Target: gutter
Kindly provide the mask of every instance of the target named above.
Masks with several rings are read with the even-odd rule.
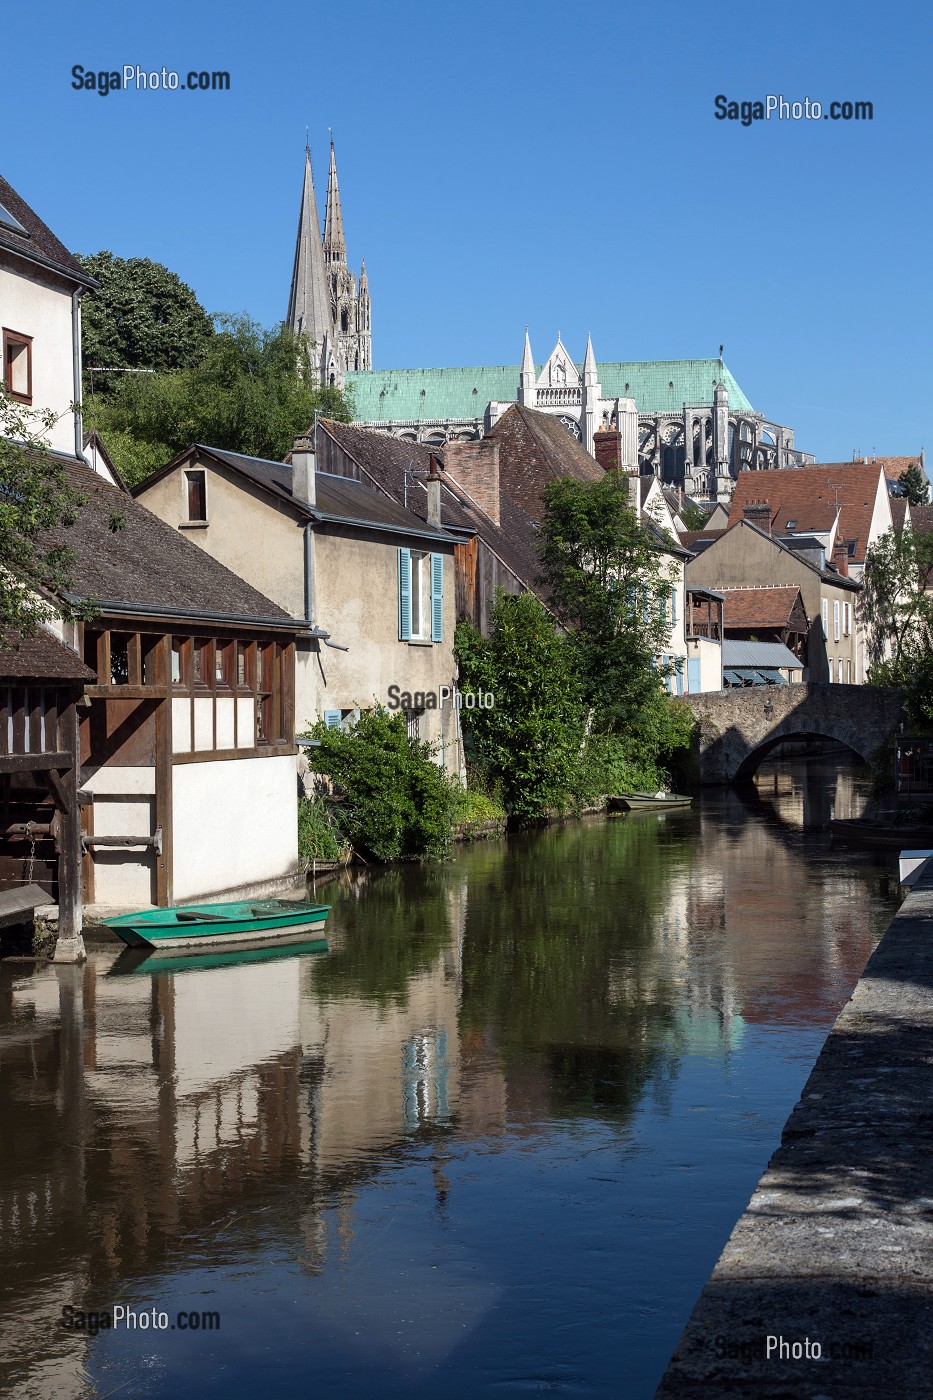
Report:
[[[75,457],[80,461],[86,461],[83,455],[83,426],[82,403],[81,355],[81,298],[84,289],[78,286],[72,294],[72,322],[74,397],[73,411],[75,444]]]
[[[331,514],[312,508],[309,512],[317,521],[390,533],[414,538],[455,545],[460,541],[443,531],[433,532],[415,529],[405,526],[354,518]]]
[[[322,640],[329,638],[330,634],[314,626],[310,619],[297,619],[286,616],[272,617],[242,614],[224,614],[201,610],[166,607],[134,603],[123,600],[91,599],[63,591],[62,596],[69,604],[76,605],[87,604],[102,613],[120,617],[137,617],[187,621],[204,621],[227,625],[233,624],[267,628],[272,630],[301,632]]]
[[[42,255],[12,244],[0,236],[0,250],[22,258],[36,265],[59,274],[67,280],[80,285],[85,289],[94,290],[99,289],[100,283],[88,274],[77,274],[73,268],[68,268],[53,260]]]

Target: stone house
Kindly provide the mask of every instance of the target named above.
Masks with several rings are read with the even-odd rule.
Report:
[[[422,697],[408,708],[411,734],[437,746],[438,762],[459,773],[461,753],[458,718],[452,694],[456,671],[453,649],[456,614],[453,535],[357,479],[318,470],[313,438],[299,440],[289,463],[273,462],[202,445],[192,446],[135,488],[134,494],[172,528],[267,594],[304,629],[296,650],[295,707],[299,734],[320,718],[339,726],[377,703],[394,707],[397,696]],[[441,487],[437,481],[425,483],[437,502]]]
[[[818,539],[800,536],[792,549],[785,540],[774,537],[747,518],[741,518],[721,535],[714,535],[688,563],[686,571],[688,587],[700,586],[717,590],[724,596],[724,629],[729,634],[729,590],[757,590],[787,588],[799,591],[807,622],[804,680],[808,681],[857,683],[864,679],[857,613],[861,584],[844,572],[847,560],[840,556],[838,569],[827,563],[824,547]]]

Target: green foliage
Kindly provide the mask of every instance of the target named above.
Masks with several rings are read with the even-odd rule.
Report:
[[[105,393],[114,391],[126,376],[91,373],[95,366],[164,372],[191,366],[200,359],[212,335],[212,323],[191,289],[166,267],[147,258],[122,259],[105,250],[78,258],[85,270],[101,284],[98,290],[87,294],[82,303],[82,332],[83,360],[88,373],[88,389]]]
[[[119,471],[132,486],[194,442],[278,461],[290,451],[296,435],[307,430],[316,413],[348,422],[352,411],[339,389],[319,387],[306,342],[283,325],[268,331],[244,317],[222,317],[196,363],[167,373],[121,376],[122,382],[111,394],[90,396],[86,404],[86,421],[100,431]]]
[[[691,531],[704,529],[711,512],[697,503],[685,499],[678,512],[680,518],[683,522],[686,529]]]
[[[504,820],[506,816],[505,808],[493,798],[483,792],[461,788],[455,792],[454,824],[478,824],[494,820]]]
[[[586,725],[586,714],[569,644],[559,636],[547,611],[533,594],[509,595],[499,593],[492,614],[492,635],[486,640],[471,624],[459,623],[454,643],[463,693],[491,692],[496,697],[493,707],[461,712],[480,760],[494,781],[500,782],[504,804],[514,821],[521,823],[538,819],[551,809],[563,809],[573,788]]]
[[[929,482],[925,473],[919,464],[911,464],[898,478],[898,483],[904,496],[906,496],[911,505],[920,505],[928,503],[930,497]]]
[[[927,727],[933,723],[933,595],[925,586],[933,577],[933,534],[920,534],[906,528],[900,535],[890,530],[870,547],[867,554],[864,578],[863,608],[868,630],[869,681],[874,684],[900,686],[907,692],[907,721],[914,726]]]
[[[308,751],[309,766],[332,779],[336,801],[332,810],[342,838],[357,850],[382,862],[419,857],[438,858],[448,853],[455,800],[454,787],[432,760],[432,746],[409,738],[405,716],[379,707],[362,715],[352,730],[328,729],[321,719],[310,732],[321,746]]]
[[[74,554],[60,542],[60,531],[72,525],[83,499],[71,488],[61,465],[51,453],[45,435],[57,421],[52,411],[35,413],[10,397],[0,385],[0,561],[0,626],[28,636],[51,611],[39,591],[57,592],[67,587]]]
[[[321,797],[300,797],[298,805],[298,850],[300,859],[307,867],[314,861],[336,861],[340,854],[340,844],[325,799]]]
[[[568,628],[585,704],[593,711],[593,733],[628,734],[640,747],[645,724],[657,729],[664,696],[656,657],[669,649],[671,587],[677,577],[673,559],[659,548],[658,538],[638,521],[628,502],[627,482],[615,474],[587,484],[568,478],[550,482],[546,491],[541,554],[544,583],[562,621]]]

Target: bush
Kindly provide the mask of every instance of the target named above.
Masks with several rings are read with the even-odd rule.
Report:
[[[458,825],[477,824],[492,820],[505,820],[506,814],[503,805],[485,793],[470,789],[458,789],[455,794],[454,822]]]
[[[340,855],[340,843],[325,800],[321,797],[310,798],[300,797],[298,805],[298,849],[300,858],[307,867],[314,861],[336,861]]]
[[[308,751],[309,766],[332,779],[334,794],[331,809],[342,838],[357,850],[380,861],[417,858],[441,858],[449,849],[455,800],[455,787],[432,760],[433,747],[408,737],[405,716],[379,707],[362,715],[352,730],[328,729],[321,719],[310,732],[321,746]]]

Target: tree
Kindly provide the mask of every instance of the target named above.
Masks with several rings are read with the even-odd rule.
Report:
[[[685,499],[678,512],[686,530],[692,531],[704,529],[711,513],[709,509],[705,508],[694,501]]]
[[[50,451],[45,435],[55,423],[54,412],[30,413],[0,385],[0,603],[0,627],[28,636],[53,610],[46,597],[67,587],[73,555],[65,546],[50,544],[48,533],[72,526],[82,499],[70,486],[62,466]]]
[[[576,785],[576,772],[586,731],[586,711],[569,644],[557,632],[552,618],[534,594],[507,595],[500,592],[492,609],[490,638],[485,638],[471,623],[458,624],[455,643],[462,694],[493,695],[492,707],[465,709],[460,713],[488,779],[501,787],[504,804],[512,819],[519,824],[540,818],[549,809],[563,810]]]
[[[901,488],[902,495],[906,496],[911,505],[920,505],[929,503],[929,481],[923,469],[916,463],[911,465],[902,472],[898,478],[898,483]]]
[[[121,259],[107,250],[78,258],[85,270],[101,284],[98,290],[87,294],[82,303],[82,344],[88,391],[112,393],[126,376],[100,374],[97,366],[164,372],[192,366],[202,357],[213,331],[211,320],[192,291],[179,277],[161,264],[146,258]]]
[[[194,441],[271,460],[281,460],[291,448],[296,435],[307,430],[316,413],[347,421],[352,414],[339,389],[318,387],[307,343],[283,325],[268,331],[245,317],[219,317],[218,328],[195,365],[156,375],[128,375],[113,394],[87,401],[87,420],[100,431],[122,476],[133,486]]]
[[[928,584],[933,583],[933,535],[906,529],[899,534],[889,530],[870,547],[867,553],[864,575],[863,609],[867,626],[867,642],[872,681],[901,684],[908,682],[922,656],[933,651],[933,593],[927,591]]]

